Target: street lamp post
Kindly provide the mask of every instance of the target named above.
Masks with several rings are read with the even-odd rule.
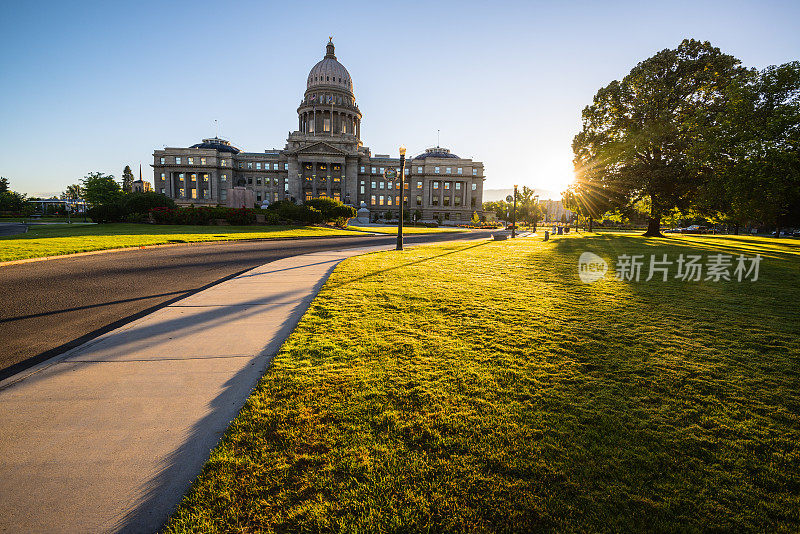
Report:
[[[406,147],[402,144],[399,148],[400,158],[400,174],[399,213],[398,224],[397,243],[396,250],[400,251],[403,250],[403,233],[404,205],[403,198],[404,200],[405,181],[404,176]]]
[[[516,237],[516,215],[517,193],[517,185],[514,185],[513,202],[512,225],[512,236],[511,234],[512,239]]]

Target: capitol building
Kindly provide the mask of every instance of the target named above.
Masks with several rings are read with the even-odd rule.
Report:
[[[399,181],[385,180],[386,168],[400,168],[400,159],[386,154],[374,154],[361,141],[362,114],[357,104],[351,77],[346,68],[337,60],[332,40],[327,44],[325,57],[309,71],[306,89],[297,111],[298,115],[297,129],[289,134],[284,148],[246,153],[220,137],[209,138],[188,148],[168,148],[154,151],[154,188],[182,205],[233,205],[232,188],[245,188],[258,205],[285,199],[299,202],[314,198],[329,197],[357,207],[367,206],[373,221],[389,212],[397,213],[401,196],[406,210],[422,212],[421,219],[453,224],[471,219],[474,212],[481,210],[484,176],[483,163],[459,157],[446,148],[436,146],[406,160],[405,187],[401,194]]]

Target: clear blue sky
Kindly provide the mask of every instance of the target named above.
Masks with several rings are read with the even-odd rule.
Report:
[[[0,20],[0,175],[10,178],[13,189],[28,193],[59,192],[92,170],[120,175],[126,163],[152,181],[152,150],[166,146],[187,146],[215,133],[213,119],[219,119],[221,135],[249,152],[284,146],[287,131],[297,127],[296,108],[304,92],[307,72],[323,55],[328,35],[333,35],[338,58],[352,74],[363,119],[362,139],[376,153],[394,152],[404,142],[414,154],[436,144],[436,130],[441,129],[441,143],[460,155],[481,160],[486,165],[487,188],[507,187],[516,183],[560,190],[571,178],[571,139],[580,128],[580,112],[600,87],[625,75],[637,62],[664,48],[674,48],[685,36],[709,41],[755,68],[800,59],[800,1],[691,1],[682,2],[486,2],[409,2],[390,5],[371,2],[36,2],[5,2]]]

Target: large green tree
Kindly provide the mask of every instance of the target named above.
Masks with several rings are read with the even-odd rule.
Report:
[[[683,41],[675,50],[666,49],[641,62],[621,81],[614,81],[597,92],[591,105],[584,109],[582,115],[583,128],[573,141],[574,161],[579,195],[600,193],[618,207],[630,206],[643,199],[649,206],[648,236],[660,236],[660,220],[665,211],[689,205],[707,172],[703,167],[695,165],[690,155],[694,145],[703,141],[701,134],[715,122],[727,103],[727,87],[743,71],[737,59],[722,52],[708,42],[692,40]]]
[[[132,184],[134,180],[134,176],[130,167],[130,166],[126,165],[123,171],[122,177],[121,179],[123,192],[128,193],[132,192]]]
[[[83,193],[83,190],[80,184],[70,184],[62,194],[62,199],[69,199],[73,200],[80,199]]]
[[[95,206],[117,204],[122,199],[123,193],[119,183],[115,180],[113,175],[108,175],[98,172],[92,172],[83,178],[82,183],[84,193],[83,197],[90,205]]]
[[[730,87],[727,107],[718,124],[704,135],[706,142],[697,146],[695,153],[697,159],[708,171],[711,179],[705,181],[697,205],[707,215],[736,225],[757,224],[779,227],[800,225],[800,62],[795,61],[779,66],[771,66],[760,72],[753,70],[740,77]]]

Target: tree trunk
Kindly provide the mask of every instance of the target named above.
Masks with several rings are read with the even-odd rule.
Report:
[[[648,226],[647,231],[642,236],[649,237],[663,237],[660,231],[660,217],[648,217]]]
[[[591,232],[593,231],[593,218],[591,217],[589,217],[588,231]]]
[[[738,223],[734,225],[734,234],[739,236],[740,226]]]
[[[655,202],[651,201],[651,205],[650,214],[648,220],[648,226],[647,230],[642,236],[649,237],[663,237],[660,231],[661,211],[656,205]],[[651,197],[652,200],[652,194]]]

